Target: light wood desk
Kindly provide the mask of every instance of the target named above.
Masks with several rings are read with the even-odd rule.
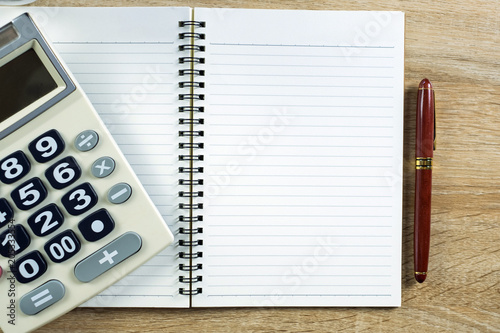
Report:
[[[402,307],[393,309],[361,308],[267,308],[165,309],[110,309],[78,308],[40,330],[40,332],[258,332],[321,332],[354,331],[386,332],[393,331],[420,332],[424,331],[475,332],[500,331],[500,45],[500,1],[479,0],[475,1],[401,1],[285,0],[281,1],[243,0],[134,1],[116,0],[87,1],[65,0],[39,0],[35,4],[39,6],[186,6],[342,10],[400,10],[406,12],[405,69],[405,125],[403,230]],[[437,126],[438,144],[435,154],[432,218],[431,256],[428,280],[419,286],[413,279],[413,205],[415,112],[416,88],[420,80],[427,76],[436,88]]]

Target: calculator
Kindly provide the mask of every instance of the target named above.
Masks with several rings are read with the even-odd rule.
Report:
[[[103,123],[75,79],[37,27],[27,12],[0,28],[0,298],[0,326],[4,332],[24,332],[33,330],[66,313],[119,280],[173,242],[173,237],[166,224]]]

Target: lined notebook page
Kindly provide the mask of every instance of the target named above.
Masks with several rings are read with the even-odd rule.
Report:
[[[190,19],[190,8],[29,8],[31,12],[72,72],[107,126],[172,231],[177,229],[178,203],[177,138],[178,126],[177,97],[178,21]],[[87,302],[83,306],[188,306],[188,299],[178,294],[179,285],[176,261],[178,248],[172,245],[137,270],[96,297]],[[14,10],[25,11],[21,9],[12,9],[9,15],[14,18]]]
[[[402,202],[403,87],[404,14],[399,12],[327,12],[209,9],[195,9],[195,19],[207,22],[206,38],[205,162],[203,241],[203,280],[195,285],[202,288],[202,294],[193,297],[193,306],[400,306]]]

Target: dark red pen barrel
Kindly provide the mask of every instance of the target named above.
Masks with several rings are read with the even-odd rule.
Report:
[[[418,101],[417,106],[416,133],[416,146],[415,157],[433,157],[434,141],[434,91],[428,88],[426,89],[419,89],[417,100]]]
[[[432,171],[431,169],[427,170],[415,170],[416,176],[415,201],[414,230],[414,268],[416,272],[426,273],[428,270],[428,263],[430,243],[430,228],[431,206]]]
[[[416,139],[416,146],[415,155],[416,159],[415,182],[414,237],[414,259],[415,279],[419,282],[423,282],[426,277],[428,269],[430,238],[431,206],[432,174],[432,162],[435,139],[435,126],[434,93],[430,81],[425,79],[420,82],[417,100]]]

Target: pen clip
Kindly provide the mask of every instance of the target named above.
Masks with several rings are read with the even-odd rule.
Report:
[[[433,95],[433,99],[434,107],[433,105],[434,121],[434,135],[433,146],[433,150],[436,150],[436,117],[435,100],[435,94],[433,89],[432,91]]]

